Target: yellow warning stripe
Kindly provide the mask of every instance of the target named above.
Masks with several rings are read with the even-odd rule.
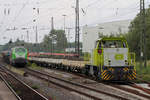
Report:
[[[135,79],[136,77],[136,75],[132,73],[132,75]]]
[[[103,73],[102,76],[103,76],[107,73]]]
[[[102,76],[106,76],[108,73],[107,72]]]
[[[128,74],[128,75],[131,79],[132,80],[133,79],[131,74]]]
[[[103,78],[108,74],[106,73],[101,77]]]
[[[104,80],[108,80],[113,76],[111,74],[106,71],[108,70],[104,70],[101,75],[102,75],[102,79]]]
[[[105,72],[102,72],[102,76],[104,73]]]
[[[132,79],[134,79],[136,78],[132,75],[134,74],[129,74]]]
[[[133,81],[134,79],[134,78],[131,74],[130,76]]]
[[[130,77],[130,76],[127,77],[131,80],[132,80]]]
[[[106,79],[109,75],[108,73],[107,76],[104,77],[104,80],[106,80]]]
[[[135,79],[136,77],[136,73],[137,72],[133,71],[132,75]]]
[[[105,69],[102,73],[102,75],[105,74],[106,70]]]
[[[105,80],[110,80],[110,79],[112,76],[113,75],[109,75],[109,77]]]
[[[106,76],[107,72],[106,70],[102,73],[102,77]]]
[[[134,71],[133,72],[136,76],[136,72]]]

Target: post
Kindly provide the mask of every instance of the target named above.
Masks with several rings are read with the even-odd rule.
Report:
[[[63,17],[64,16],[64,35],[66,31],[65,30],[66,29],[65,22],[66,18],[65,20],[66,15],[64,13]],[[63,41],[64,52],[65,54],[65,41]]]
[[[75,23],[76,21],[75,26],[75,50],[76,54],[80,55],[79,52],[80,48],[79,39],[80,41],[80,37],[79,30],[80,32],[79,25],[79,0],[76,0],[76,6],[75,11],[76,15],[76,19]]]
[[[29,31],[27,29],[27,42],[29,42]]]
[[[68,46],[67,45],[68,49],[68,55],[71,50],[69,49],[71,49],[70,42],[70,29],[73,29],[71,28],[67,28],[68,30],[68,36],[67,40]],[[68,57],[69,59],[69,56]]]
[[[65,22],[66,18],[65,20],[66,15],[64,13],[63,17],[64,15],[64,32],[65,30]]]
[[[146,69],[147,63],[147,57],[146,53],[147,55],[146,46],[146,29],[145,16],[145,4],[144,0],[140,0],[140,10],[141,24],[141,32],[140,39],[141,37],[140,41],[141,47],[140,52],[141,52],[140,56],[141,56],[140,66],[142,67],[143,66],[142,63],[143,59],[144,61],[144,66]]]
[[[146,26],[145,19],[146,21],[145,16],[145,0],[143,0],[143,31],[144,37],[143,35],[144,39],[143,41],[144,43],[144,66],[146,69],[147,65],[147,52],[146,48],[147,50],[146,45]]]
[[[54,21],[52,16],[51,19],[51,30],[54,30]]]
[[[141,25],[140,38],[140,67],[141,69],[143,65],[142,60],[143,62],[143,37],[142,24],[142,7],[143,9],[142,5],[142,1],[144,0],[140,0],[140,15],[141,21]]]
[[[38,43],[38,35],[37,24],[36,27],[36,43]]]

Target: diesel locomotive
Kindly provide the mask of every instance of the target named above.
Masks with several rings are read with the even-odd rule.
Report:
[[[92,52],[91,57],[91,63],[86,65],[85,67],[86,71],[86,74],[94,76],[99,78],[102,80],[135,80],[136,78],[135,60],[135,54],[130,52],[129,53],[129,48],[126,39],[118,37],[103,37],[105,38],[98,39],[95,44],[95,47]]]

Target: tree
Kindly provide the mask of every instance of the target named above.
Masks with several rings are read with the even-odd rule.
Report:
[[[64,31],[62,30],[53,30],[48,34],[50,35],[45,36],[43,42],[43,43],[47,49],[48,48],[50,50],[58,52],[63,52],[64,50],[67,46],[67,39]]]
[[[140,14],[137,14],[137,15],[133,21],[131,23],[129,27],[129,31],[126,35],[125,33],[125,36],[127,40],[131,51],[135,52],[136,53],[136,57],[137,59],[140,58],[140,49],[141,45],[140,42],[141,26],[142,28],[141,23],[141,21]],[[146,35],[147,39],[146,37],[147,47],[147,56],[149,60],[150,58],[150,50],[149,52],[150,48],[150,41],[149,43],[150,39],[150,27],[149,29],[150,25],[150,8],[149,8],[147,9],[146,10]]]
[[[50,51],[52,47],[51,43],[52,45],[52,41],[49,37],[49,35],[45,35],[44,38],[43,42],[42,43],[42,47],[46,48],[45,49],[44,51]]]

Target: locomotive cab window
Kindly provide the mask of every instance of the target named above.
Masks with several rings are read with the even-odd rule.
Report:
[[[98,45],[99,49],[103,48],[102,47],[102,45],[100,41]]]
[[[15,52],[25,52],[25,49],[23,48],[17,48],[16,47]]]
[[[126,48],[127,47],[125,42],[124,42],[120,40],[103,40],[102,42],[103,48]]]
[[[100,41],[96,41],[95,44],[94,48],[95,47],[96,48],[99,42]]]

